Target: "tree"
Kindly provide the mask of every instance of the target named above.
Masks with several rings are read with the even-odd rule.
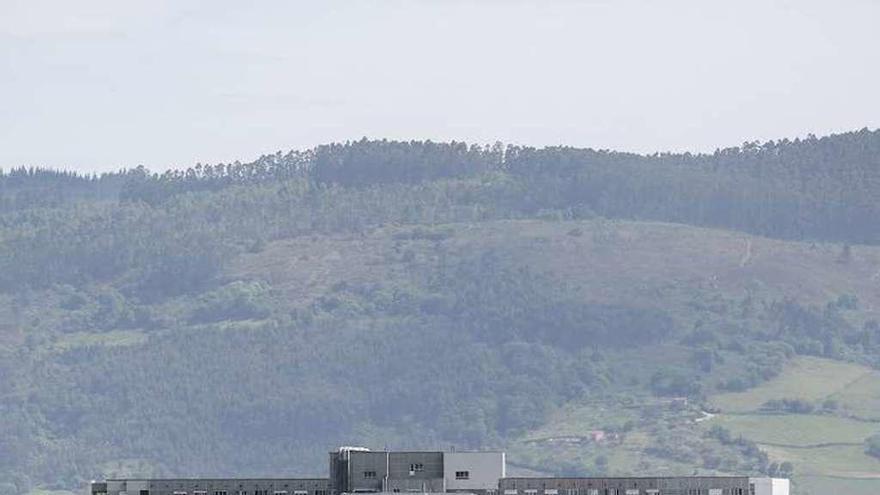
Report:
[[[794,472],[794,464],[788,461],[784,461],[779,466],[779,474],[783,477],[789,478],[793,476]]]

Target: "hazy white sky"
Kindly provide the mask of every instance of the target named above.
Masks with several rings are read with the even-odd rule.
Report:
[[[780,0],[694,1],[562,0],[208,1],[186,0],[0,0],[0,166],[37,165],[102,171],[142,164],[154,169],[255,158],[263,153],[362,137],[503,142],[538,145],[559,144],[649,152],[657,150],[710,150],[747,141],[880,127],[880,0]]]

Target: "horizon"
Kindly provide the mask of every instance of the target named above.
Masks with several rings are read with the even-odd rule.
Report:
[[[880,68],[871,63],[880,35],[871,22],[880,16],[880,4],[864,0],[839,3],[777,1],[708,6],[692,0],[680,0],[657,5],[644,1],[451,1],[268,2],[249,8],[230,2],[114,2],[103,0],[73,5],[54,0],[8,4],[0,23],[0,85],[9,97],[0,106],[0,166],[6,169],[22,166],[97,172],[144,166],[152,170],[183,169],[195,163],[228,163],[285,149],[305,149],[358,136],[474,142],[508,142],[537,147],[559,145],[638,152],[708,152],[736,143],[765,141],[783,136],[824,135],[880,125]]]
[[[311,151],[323,146],[342,145],[361,141],[399,143],[421,142],[448,143],[462,143],[468,146],[488,147],[498,144],[505,146],[532,147],[528,145],[498,141],[481,143],[454,140],[444,141],[428,139],[403,139],[373,138],[364,136],[358,139],[328,142],[305,148],[293,148],[266,153],[249,158],[243,158],[225,162],[210,163],[199,161],[186,166],[158,168],[152,168],[141,165],[104,170],[78,170],[73,168],[33,166],[18,166],[8,167],[0,166],[0,175],[16,170],[30,170],[69,173],[73,173],[79,176],[100,176],[106,174],[111,174],[121,173],[143,167],[148,173],[159,173],[181,171],[200,165],[207,165],[214,166],[238,163],[247,164],[258,160],[264,156]],[[788,136],[758,141],[744,142],[737,145],[719,147],[711,151],[696,151],[684,150],[680,151],[658,150],[650,153],[632,151],[624,149],[610,149],[604,148],[571,146],[563,144],[557,145],[534,146],[535,149],[542,149],[559,147],[573,149],[612,153],[628,154],[645,157],[672,155],[710,156],[723,150],[739,149],[748,144],[755,144],[762,146],[771,143],[780,143],[784,142],[795,143],[813,139],[833,138],[838,136],[863,132],[875,133],[880,132],[880,128],[864,127],[857,129],[820,135],[809,133],[802,136]]]

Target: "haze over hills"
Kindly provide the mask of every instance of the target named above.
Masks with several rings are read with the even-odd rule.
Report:
[[[880,131],[865,130],[826,137],[751,143],[706,155],[670,154],[645,155],[584,149],[365,140],[261,157],[250,164],[205,165],[156,175],[141,168],[96,177],[27,168],[0,175],[0,495],[76,487],[86,479],[125,475],[256,476],[322,472],[323,453],[337,444],[407,447],[505,448],[521,471],[584,474],[776,473],[854,493],[876,493],[880,485],[880,416],[880,323]]]

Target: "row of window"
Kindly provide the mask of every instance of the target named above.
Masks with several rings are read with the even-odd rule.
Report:
[[[271,491],[263,489],[257,489],[253,491],[253,495],[289,495],[289,492],[285,490],[277,490]],[[209,495],[207,490],[194,490],[191,495]],[[214,495],[229,495],[229,492],[225,490],[216,490],[211,492]],[[294,490],[292,495],[309,495],[309,492],[305,490]],[[250,495],[247,490],[238,490],[233,492],[233,495]],[[327,490],[316,490],[313,495],[328,495]],[[172,495],[190,495],[188,491],[174,491]],[[140,495],[150,495],[149,490],[140,490]]]
[[[636,488],[629,489],[619,488],[591,488],[586,490],[570,489],[563,490],[564,495],[661,495],[674,493],[684,495],[754,495],[754,490],[749,491],[743,488],[731,488],[727,489],[717,488],[697,488],[667,491],[665,492],[658,489],[645,489],[642,491]],[[503,495],[538,495],[539,490],[535,489],[526,489],[522,490],[510,489],[505,489]],[[560,495],[559,490],[555,489],[542,489],[542,495]]]
[[[466,480],[470,479],[469,471],[455,471],[455,478],[458,480]],[[372,470],[362,472],[365,479],[375,479],[377,476],[377,472]],[[411,465],[410,473],[418,472],[423,470],[423,467],[420,463]],[[418,469],[414,468],[418,467]]]

